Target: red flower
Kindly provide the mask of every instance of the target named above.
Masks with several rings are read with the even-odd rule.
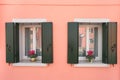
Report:
[[[87,52],[89,56],[93,55],[93,51],[90,50],[88,51]]]
[[[35,51],[34,50],[30,50],[29,53],[29,55],[34,55],[35,53]]]

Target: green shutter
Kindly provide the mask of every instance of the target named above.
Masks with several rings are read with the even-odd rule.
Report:
[[[79,32],[78,27],[79,29],[79,23],[75,22],[69,22],[68,25],[68,58],[67,62],[71,64],[75,64],[78,63],[78,46],[79,44],[78,39],[79,35],[78,37]]]
[[[102,61],[103,63],[107,63],[108,61],[108,56],[107,58],[108,54],[108,27],[107,23],[103,23],[102,26],[102,44],[103,42],[102,47]]]
[[[108,63],[113,64],[117,64],[117,22],[110,22],[109,24],[108,22],[109,28],[109,41],[108,45],[109,47],[108,51],[110,51],[107,53],[110,53],[109,59],[110,57],[110,62]]]
[[[117,64],[117,23],[115,22],[111,22],[107,23],[103,23],[103,28],[102,26],[103,30],[102,28],[103,32],[103,47],[102,50],[103,48],[102,54],[103,52],[102,57],[103,58],[102,61],[103,63],[112,64]]]
[[[53,39],[52,36],[53,38],[52,27],[52,23],[50,22],[44,22],[46,23],[42,23],[42,63],[53,63]]]
[[[12,63],[19,62],[19,24],[10,23],[6,23],[6,62],[8,63]]]

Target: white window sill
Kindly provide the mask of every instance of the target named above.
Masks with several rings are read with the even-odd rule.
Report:
[[[86,61],[81,61],[77,64],[72,65],[75,67],[110,67],[110,65],[109,64],[105,64],[99,61],[95,61],[91,63]]]
[[[39,66],[44,67],[48,65],[48,64],[41,63],[41,61],[40,60],[33,62],[32,62],[28,60],[23,60],[18,63],[14,63],[11,65],[16,66]]]

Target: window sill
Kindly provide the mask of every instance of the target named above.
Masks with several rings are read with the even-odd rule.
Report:
[[[38,60],[34,62],[32,62],[28,60],[23,60],[18,63],[14,63],[11,65],[16,66],[40,66],[44,67],[48,65],[48,64],[41,63],[41,62],[42,61]]]
[[[100,61],[95,61],[91,63],[86,61],[81,61],[77,64],[72,65],[75,67],[110,67],[110,65],[109,64],[105,64]]]

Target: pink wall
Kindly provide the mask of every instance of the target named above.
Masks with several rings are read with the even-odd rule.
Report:
[[[14,1],[8,0],[1,0],[0,5],[0,54],[0,80],[120,80],[120,54],[119,56],[120,48],[120,36],[118,36],[118,64],[113,67],[112,66],[107,68],[77,68],[70,66],[72,65],[67,64],[67,22],[71,21],[75,18],[107,18],[111,20],[112,21],[117,21],[118,23],[118,35],[120,32],[120,1],[118,0],[91,0],[91,3],[87,0],[50,0],[42,0],[38,1],[32,0],[18,0]],[[54,48],[53,53],[54,51],[54,63],[46,67],[17,67],[9,66],[5,61],[5,22],[12,21],[13,18],[45,18],[53,22],[53,37],[54,45],[53,43]],[[28,6],[27,3],[31,3]],[[75,1],[74,2],[74,3],[71,2]]]
[[[99,4],[111,4],[109,5],[114,4],[118,4],[116,5],[120,4],[120,1],[118,0],[0,0],[0,4],[63,4],[61,5],[68,4],[74,4],[72,5],[77,4],[96,4],[94,5]]]

